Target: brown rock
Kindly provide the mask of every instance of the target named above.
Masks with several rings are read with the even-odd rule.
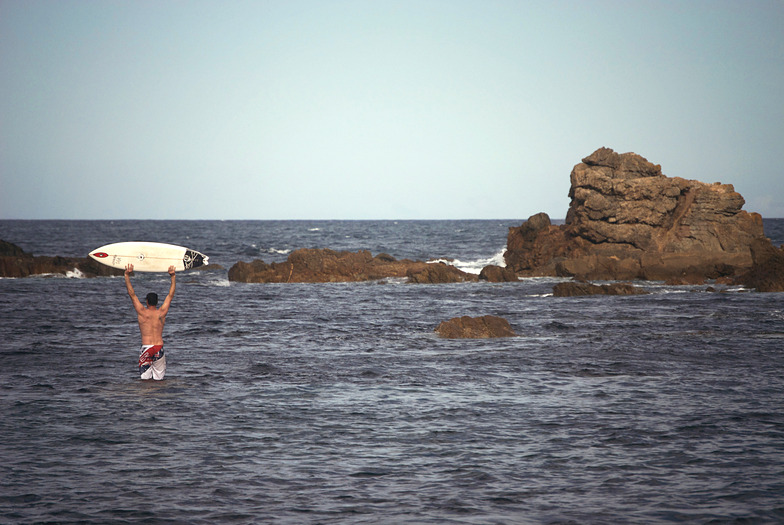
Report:
[[[556,297],[567,297],[593,295],[634,295],[647,294],[648,292],[640,288],[627,283],[616,283],[601,285],[595,285],[590,283],[570,281],[556,284],[553,289],[553,295]]]
[[[751,266],[750,242],[762,234],[762,220],[758,214],[742,211],[744,200],[731,185],[710,184],[663,175],[660,167],[633,153],[618,154],[607,148],[600,148],[572,170],[570,196],[572,200],[563,226],[553,226],[539,214],[531,217],[520,228],[510,228],[505,259],[511,269],[521,275],[550,275],[573,276],[580,279],[713,279],[726,276]]]
[[[491,282],[514,282],[518,281],[518,278],[514,271],[509,268],[492,265],[488,265],[482,269],[479,275],[479,279]]]
[[[602,255],[598,254],[580,256],[560,261],[556,265],[556,275],[564,277],[573,277],[578,280],[632,280],[639,279],[641,275],[641,269],[639,260],[632,257],[621,257],[614,255]]]
[[[757,238],[751,244],[751,251],[753,262],[751,269],[739,278],[737,282],[761,292],[784,292],[784,246],[777,248],[766,238]]]
[[[569,256],[574,249],[574,244],[570,240],[565,229],[551,224],[547,214],[541,213],[531,217],[518,228],[509,228],[507,240],[507,250],[503,255],[508,269],[524,276],[534,276],[555,275],[555,266],[558,260],[562,260]]]
[[[483,338],[512,337],[517,336],[506,319],[495,316],[488,315],[475,318],[465,316],[451,319],[440,323],[435,330],[441,338]]]
[[[440,262],[435,263],[427,263],[423,269],[418,266],[414,266],[407,272],[407,276],[410,283],[425,284],[436,284],[455,283],[471,281],[478,281],[478,276],[464,272],[453,266]]]

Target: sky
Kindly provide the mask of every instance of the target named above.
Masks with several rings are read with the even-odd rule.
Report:
[[[0,0],[0,219],[524,219],[543,210],[555,219],[566,217],[571,168],[600,147],[639,154],[661,167],[665,175],[733,185],[746,201],[744,209],[767,218],[784,217],[784,58],[784,3],[780,0],[589,1],[417,0],[224,1]]]

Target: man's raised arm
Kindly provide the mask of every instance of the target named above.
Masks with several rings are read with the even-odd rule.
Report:
[[[162,305],[159,309],[164,316],[167,313],[174,295],[175,291],[176,284],[175,275],[175,267],[170,265],[168,272],[171,277],[171,282],[170,289]]]
[[[134,308],[137,312],[143,310],[143,306],[136,295],[134,290],[130,281],[130,275],[133,271],[133,264],[127,264],[125,271],[124,276],[126,287],[128,294],[132,301]]]

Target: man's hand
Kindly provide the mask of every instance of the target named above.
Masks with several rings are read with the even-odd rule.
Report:
[[[133,272],[134,268],[132,264],[127,264],[125,270],[125,275],[128,276]]]
[[[169,267],[168,272],[170,276],[174,277],[175,273],[175,265],[174,267],[173,265]],[[131,267],[132,269],[132,264]]]

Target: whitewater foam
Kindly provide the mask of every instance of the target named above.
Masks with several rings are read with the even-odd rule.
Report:
[[[491,257],[467,261],[463,261],[459,259],[454,259],[450,260],[444,259],[430,260],[429,263],[437,263],[442,262],[454,266],[464,272],[478,275],[484,267],[491,265],[502,267],[506,266],[504,258],[506,246]]]
[[[71,271],[67,271],[64,275],[68,278],[76,278],[78,279],[85,278],[85,274],[77,268],[75,268]]]

